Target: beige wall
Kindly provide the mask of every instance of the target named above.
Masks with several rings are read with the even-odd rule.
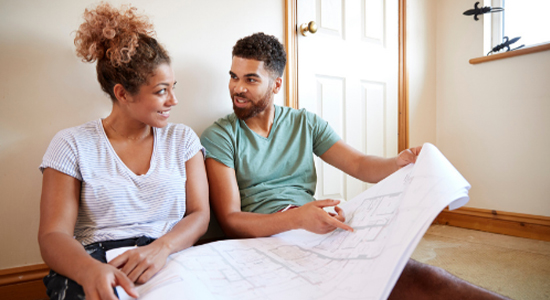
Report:
[[[84,9],[97,1],[57,0],[53,1],[28,0],[24,1],[0,1],[0,251],[0,269],[42,263],[36,239],[39,219],[39,205],[41,186],[41,176],[38,167],[49,142],[57,131],[108,115],[111,108],[110,100],[101,91],[95,76],[95,65],[80,62],[74,53],[73,32],[81,22]],[[134,0],[132,4],[148,14],[155,25],[159,41],[165,45],[172,57],[178,84],[176,94],[180,102],[173,112],[170,121],[188,124],[199,134],[217,118],[232,111],[227,89],[232,47],[237,39],[258,31],[264,31],[283,39],[284,19],[284,0],[216,0],[160,0],[156,1]],[[281,105],[284,101],[282,94],[275,100]],[[109,1],[113,3],[128,3],[124,1]]]
[[[436,0],[409,0],[407,3],[407,54],[409,89],[409,143],[411,147],[421,145],[426,142],[436,144],[436,71],[435,48],[436,32],[435,28],[436,16]]]
[[[430,126],[434,123],[432,110],[435,109],[435,144],[472,185],[470,193],[471,199],[467,206],[471,207],[537,215],[550,216],[550,157],[547,153],[550,145],[550,51],[538,53],[475,65],[468,64],[468,59],[483,56],[483,23],[461,15],[464,10],[471,8],[473,2],[465,0],[446,1],[426,0],[409,0],[409,61],[411,121],[410,126],[411,146],[433,140],[434,133]]]

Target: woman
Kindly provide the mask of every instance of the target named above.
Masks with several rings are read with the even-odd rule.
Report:
[[[44,280],[51,299],[99,299],[116,299],[114,287],[120,284],[132,297],[138,297],[132,283],[145,283],[163,267],[169,255],[193,245],[206,231],[209,221],[208,190],[203,158],[203,149],[196,134],[187,126],[168,123],[170,111],[178,102],[174,94],[175,80],[168,54],[152,36],[152,25],[146,17],[138,15],[135,8],[125,6],[118,10],[105,3],[84,12],[85,21],[77,31],[75,41],[77,55],[87,62],[97,62],[97,74],[101,87],[113,101],[112,112],[105,118],[60,131],[51,142],[40,167],[43,173],[39,241],[42,257],[52,270]],[[106,263],[105,252],[115,247],[139,246]]]

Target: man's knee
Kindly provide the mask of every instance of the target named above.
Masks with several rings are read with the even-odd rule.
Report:
[[[389,299],[480,299],[507,299],[507,298],[474,285],[456,277],[443,269],[418,262],[410,259],[404,269],[391,294]]]
[[[442,269],[425,264],[409,259],[388,299],[438,299],[433,296],[437,294],[439,290],[446,285],[447,275],[448,273]]]
[[[427,264],[421,263],[410,258],[402,273],[401,278],[408,282],[413,283],[416,288],[424,290],[436,290],[444,286],[448,285],[450,280],[452,276],[446,271],[440,268],[432,266]]]

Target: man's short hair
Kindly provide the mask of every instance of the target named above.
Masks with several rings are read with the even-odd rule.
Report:
[[[252,59],[264,62],[264,65],[267,70],[277,77],[282,77],[286,63],[286,53],[283,46],[276,37],[259,32],[243,38],[237,41],[233,49],[232,55],[238,57],[246,59]]]

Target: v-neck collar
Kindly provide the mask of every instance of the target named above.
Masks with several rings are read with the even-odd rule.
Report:
[[[116,159],[117,163],[123,166],[127,173],[134,178],[144,178],[150,175],[153,171],[155,167],[155,163],[156,159],[155,160],[157,149],[157,128],[152,127],[153,131],[153,151],[151,157],[148,171],[144,174],[138,175],[130,169],[128,167],[122,160],[116,152],[106,134],[101,117],[98,121],[97,126],[99,131],[103,137],[108,146],[109,150]]]
[[[244,120],[238,119],[238,121],[242,124],[244,124],[244,127],[258,137],[265,140],[270,140],[273,135],[276,128],[278,124],[278,117],[282,108],[276,105],[274,105],[274,111],[275,109],[273,123],[269,132],[268,136],[266,137],[263,136],[254,131],[255,130],[250,129]]]

